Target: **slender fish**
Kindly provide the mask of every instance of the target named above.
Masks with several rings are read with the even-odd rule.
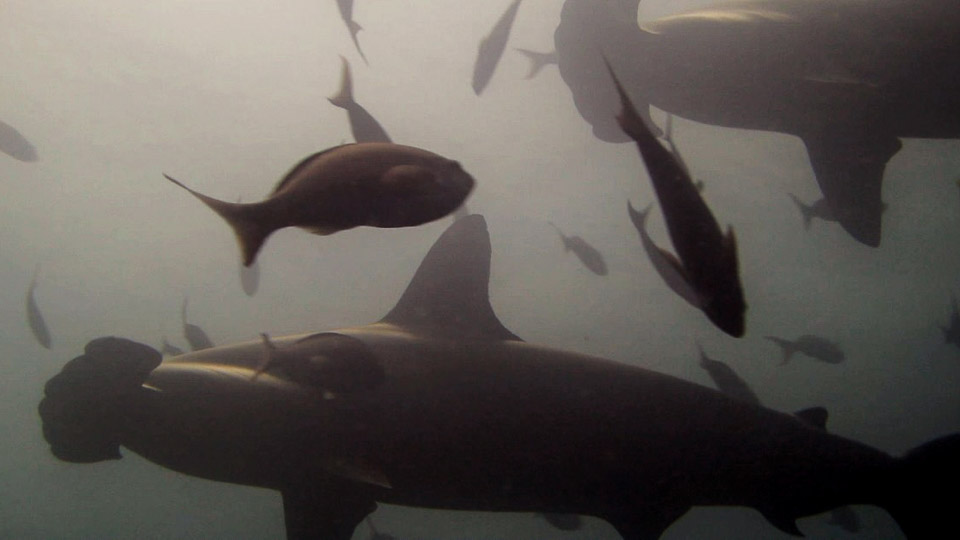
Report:
[[[26,308],[28,324],[37,342],[45,348],[50,349],[52,344],[51,336],[44,319],[35,300],[35,290],[37,283],[37,276],[40,268],[38,263],[35,269],[26,296]]]
[[[515,0],[512,4],[505,10],[489,34],[481,41],[474,69],[472,85],[475,95],[480,95],[490,80],[505,49],[511,28],[516,16],[521,0]]]

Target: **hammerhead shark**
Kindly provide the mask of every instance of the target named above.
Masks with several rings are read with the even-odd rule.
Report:
[[[48,382],[39,408],[44,435],[56,457],[75,463],[120,458],[120,445],[163,467],[206,479],[275,489],[282,494],[288,540],[347,540],[379,503],[446,509],[582,514],[605,518],[627,540],[654,540],[694,505],[742,505],[756,508],[778,529],[799,535],[795,519],[847,504],[875,504],[887,509],[911,538],[933,538],[956,532],[952,500],[934,488],[957,485],[960,433],[930,442],[900,458],[811,426],[792,415],[738,400],[706,387],[635,366],[524,342],[500,322],[488,301],[491,244],[483,216],[471,215],[455,221],[430,249],[396,306],[376,323],[326,332],[259,340],[207,349],[164,360],[151,347],[116,337],[97,338]],[[263,368],[264,357],[285,359]],[[352,371],[350,358],[357,358],[361,368]]]
[[[560,74],[571,91],[575,105],[598,138],[612,142],[629,142],[612,119],[619,102],[597,67],[603,54],[615,65],[631,98],[645,116],[649,105],[690,120],[718,126],[781,132],[799,137],[806,147],[815,178],[838,223],[859,242],[873,247],[881,243],[882,181],[886,164],[901,148],[900,138],[960,138],[960,64],[952,60],[960,56],[960,12],[950,0],[746,0],[721,3],[637,24],[639,0],[566,0],[555,36]]]

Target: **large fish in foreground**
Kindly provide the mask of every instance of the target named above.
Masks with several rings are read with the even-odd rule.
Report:
[[[311,155],[292,168],[266,200],[256,203],[244,204],[221,201],[196,192],[168,175],[163,175],[170,181],[185,189],[225,219],[233,228],[241,248],[243,265],[250,267],[268,236],[277,230],[292,226],[304,228],[316,234],[325,235],[360,226],[369,226],[386,228],[416,226],[444,217],[458,208],[473,188],[474,180],[457,162],[418,148],[388,143],[360,143],[339,146]]]
[[[396,307],[374,324],[273,339],[273,346],[310,360],[289,371],[277,364],[254,379],[265,348],[261,340],[219,347],[164,360],[152,348],[119,338],[96,338],[47,383],[39,411],[52,453],[65,461],[88,462],[120,458],[120,445],[164,467],[201,478],[273,489],[282,494],[288,540],[346,540],[379,503],[444,509],[581,514],[607,519],[626,540],[653,540],[695,505],[736,505],[753,507],[784,532],[800,534],[794,520],[848,503],[873,504],[887,509],[911,538],[946,538],[958,534],[949,490],[960,481],[960,434],[938,439],[897,458],[858,442],[833,435],[790,415],[733,399],[713,389],[634,366],[523,342],[499,321],[488,302],[491,248],[484,219],[476,214],[453,223],[428,252]],[[333,392],[316,377],[357,377],[346,360],[363,351],[362,373],[372,358],[383,370],[364,384]],[[330,364],[338,364],[342,374],[329,373]]]
[[[621,100],[621,111],[617,117],[620,126],[636,143],[647,170],[663,212],[671,241],[678,254],[679,270],[697,295],[699,306],[715,326],[734,337],[741,337],[745,331],[745,303],[739,276],[739,265],[735,234],[730,226],[723,235],[716,220],[684,167],[675,155],[662,146],[644,120],[639,116],[608,62],[607,67]]]
[[[39,264],[35,269],[26,296],[26,304],[27,321],[32,333],[39,344],[45,348],[50,350],[52,343],[51,335],[48,328],[36,302],[35,297],[35,291],[37,284],[37,278],[39,271]]]
[[[480,95],[490,80],[505,49],[511,28],[516,16],[521,0],[515,0],[512,4],[505,10],[489,34],[481,41],[474,67],[472,87],[476,95]]]
[[[885,165],[901,149],[901,137],[960,139],[960,27],[960,8],[951,0],[750,0],[721,3],[637,24],[639,0],[566,0],[555,36],[561,77],[571,90],[576,107],[598,138],[613,142],[628,142],[611,118],[618,104],[598,66],[604,53],[615,64],[627,90],[644,115],[650,105],[696,122],[727,127],[781,132],[799,137],[806,147],[816,181],[842,227],[859,242],[875,247],[881,242],[881,189]]]
[[[362,106],[355,101],[353,95],[353,87],[349,64],[345,57],[341,56],[342,64],[342,71],[341,86],[336,96],[329,98],[330,103],[347,111],[348,118],[352,133],[356,142],[392,142],[389,136],[379,122]]]

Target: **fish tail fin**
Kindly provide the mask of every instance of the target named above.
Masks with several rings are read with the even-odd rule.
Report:
[[[526,56],[530,63],[530,66],[527,74],[525,78],[530,79],[534,77],[546,66],[554,62],[554,53],[543,53],[521,48],[516,48],[514,49]]]
[[[234,231],[242,252],[244,266],[250,266],[255,260],[258,253],[266,239],[276,228],[265,226],[257,221],[249,218],[248,205],[226,202],[207,196],[195,191],[165,173],[165,178],[189,192],[227,221]]]
[[[795,351],[794,347],[792,342],[775,336],[768,336],[763,336],[769,340],[781,347],[783,355],[783,359],[781,365],[787,363],[791,358]]]
[[[809,230],[812,220],[813,215],[812,214],[813,210],[811,206],[805,204],[801,201],[794,195],[791,193],[787,193],[791,199],[795,204],[801,213],[804,223],[804,229]]]
[[[896,465],[893,484],[882,491],[887,494],[887,500],[881,504],[897,522],[908,538],[941,538],[952,537],[958,533],[955,516],[956,510],[956,499],[948,494],[955,492],[955,487],[960,481],[960,461],[956,460],[960,453],[960,432],[928,442],[908,452]]]
[[[564,245],[565,251],[569,251],[569,246],[566,237],[560,228],[553,223],[552,221],[548,221],[548,224],[554,228],[560,237]]]
[[[346,108],[355,103],[352,92],[352,78],[349,63],[346,58],[341,55],[342,65],[341,85],[339,91],[335,96],[328,98],[331,104],[341,108]]]

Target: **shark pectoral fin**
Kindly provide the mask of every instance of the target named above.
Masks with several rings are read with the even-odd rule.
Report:
[[[323,486],[298,486],[285,487],[282,491],[283,505],[287,540],[351,540],[357,525],[368,515],[376,509],[376,503],[367,497],[341,487]]]
[[[833,131],[825,130],[817,135],[803,137],[817,181],[827,203],[841,226],[859,242],[872,247],[880,246],[883,206],[881,198],[882,179],[887,162],[902,146],[899,139],[891,135],[876,134],[870,126],[847,127]]]
[[[384,472],[378,467],[359,457],[351,457],[349,458],[331,458],[323,463],[323,469],[329,474],[334,477],[371,486],[388,489],[392,489],[392,485]]]
[[[794,415],[795,416],[808,425],[824,430],[826,430],[826,424],[828,417],[828,411],[823,407],[812,407],[795,412]]]
[[[803,537],[804,535],[798,528],[796,524],[796,517],[787,516],[769,509],[758,509],[761,513],[771,524],[785,533],[795,536]]]

